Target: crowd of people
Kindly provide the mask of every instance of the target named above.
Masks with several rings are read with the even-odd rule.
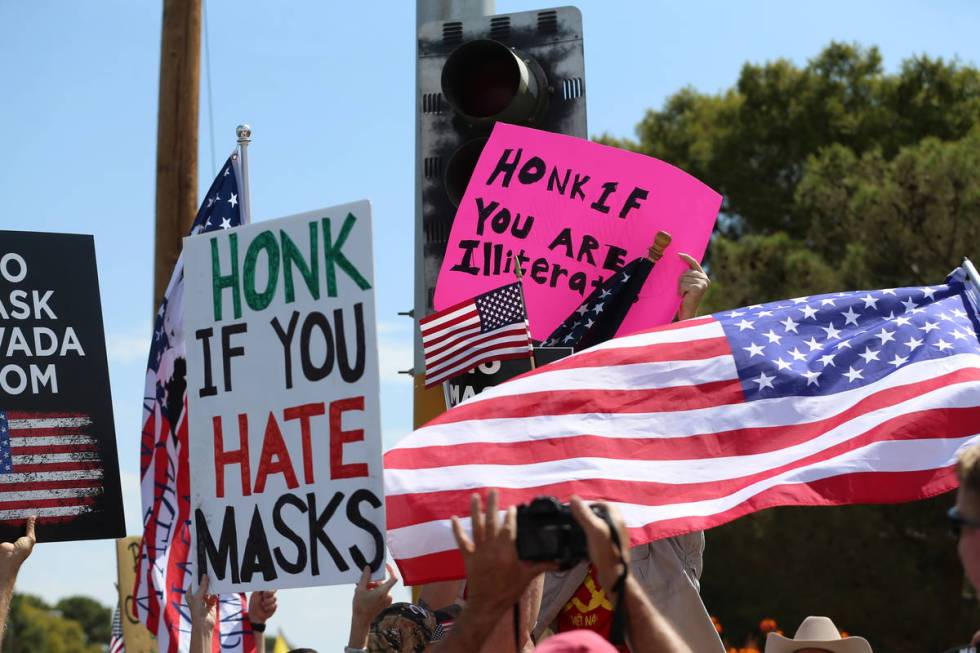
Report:
[[[516,545],[516,507],[499,510],[497,494],[490,491],[485,508],[479,494],[471,498],[469,533],[458,518],[453,518],[453,533],[466,568],[465,596],[438,607],[421,598],[415,603],[392,603],[391,591],[398,579],[390,565],[385,580],[371,581],[371,570],[366,567],[354,591],[349,641],[344,653],[501,653],[509,651],[544,653],[613,653],[626,650],[638,653],[697,653],[721,651],[720,643],[712,649],[687,640],[670,616],[672,599],[652,596],[632,555],[624,521],[613,507],[605,507],[605,519],[576,496],[570,500],[571,513],[587,541],[589,575],[602,599],[612,607],[612,624],[583,623],[583,627],[563,630],[541,609],[543,590],[557,571],[557,563],[521,561]],[[947,511],[951,526],[958,534],[958,552],[971,585],[980,589],[980,444],[962,451],[957,466],[959,486],[954,505]],[[791,639],[778,632],[768,632],[763,653],[872,653],[871,643],[859,636],[843,637],[829,617],[812,616],[805,619]],[[0,647],[17,573],[35,546],[34,518],[29,518],[23,536],[13,542],[0,543]],[[217,597],[209,593],[206,575],[188,599],[192,622],[191,653],[211,652],[217,609]],[[275,591],[256,591],[249,597],[247,617],[256,633],[264,632],[266,623],[278,610]],[[264,637],[256,636],[257,653],[265,653]],[[311,648],[298,648],[289,653],[317,653]],[[970,646],[980,641],[977,631]],[[976,651],[967,647],[956,651]]]
[[[631,547],[624,521],[613,507],[601,505],[597,511],[575,496],[568,505],[573,519],[585,536],[588,558],[565,570],[553,561],[530,562],[519,558],[515,505],[499,510],[497,493],[490,491],[485,505],[478,494],[471,496],[469,533],[457,517],[452,520],[453,533],[465,566],[465,580],[424,585],[413,603],[393,602],[391,591],[399,579],[390,565],[384,580],[371,581],[372,570],[366,566],[354,590],[347,653],[505,653],[509,651],[544,653],[725,653],[716,624],[701,602],[699,583],[704,545],[704,533],[698,532]],[[962,451],[957,466],[959,490],[947,517],[959,538],[959,555],[970,583],[980,590],[980,444]],[[812,615],[803,621],[791,639],[773,628],[766,631],[763,653],[872,653],[871,643],[859,636],[843,636],[829,617]],[[0,544],[0,650],[17,572],[35,546],[35,518],[29,518],[22,538]],[[192,624],[190,653],[212,652],[217,614],[217,597],[210,594],[206,575],[187,598]],[[678,319],[693,317],[710,282],[695,260],[682,254],[689,268],[678,281],[682,298]],[[247,614],[259,653],[265,653],[264,628],[277,611],[276,591],[255,591],[249,597]],[[978,630],[967,647],[949,652],[975,653],[980,634]],[[298,648],[289,653],[318,653],[310,648]]]

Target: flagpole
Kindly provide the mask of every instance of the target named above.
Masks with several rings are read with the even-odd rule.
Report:
[[[523,273],[519,256],[515,254],[513,257],[515,262],[515,273],[520,292],[525,315],[524,320],[528,338],[529,357],[531,370],[536,369],[533,346],[529,324],[529,319],[526,300],[523,289]]]
[[[980,275],[974,265],[968,257],[964,257],[963,262],[963,266],[975,287],[980,291]]]
[[[240,201],[242,208],[241,212],[242,216],[242,224],[251,224],[250,190],[248,172],[248,160],[247,149],[251,139],[251,129],[249,125],[244,123],[237,126],[236,131],[238,148],[240,159],[241,181],[242,188],[239,189],[241,197]]]
[[[663,231],[658,231],[655,236],[654,242],[648,250],[647,258],[653,263],[656,264],[662,257],[666,248],[672,243],[672,237],[670,233]]]

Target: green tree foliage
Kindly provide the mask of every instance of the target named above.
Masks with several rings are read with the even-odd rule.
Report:
[[[81,596],[72,596],[59,600],[54,608],[62,613],[63,617],[76,621],[82,626],[89,643],[104,643],[109,641],[111,633],[112,610],[102,605],[92,598]]]
[[[3,642],[4,653],[102,653],[108,640],[97,642],[89,642],[82,624],[72,619],[67,618],[59,611],[53,608],[37,597],[31,595],[19,594],[12,598],[7,629]]]
[[[878,49],[834,42],[803,67],[784,60],[745,65],[734,88],[708,95],[687,87],[669,98],[660,110],[650,110],[638,125],[636,141],[603,136],[602,141],[655,156],[687,170],[723,194],[725,202],[706,260],[714,282],[705,303],[710,311],[815,293],[937,283],[966,256],[980,258],[980,69],[923,55],[905,61],[895,73],[885,73]],[[752,515],[709,532],[703,592],[708,609],[718,616],[735,645],[765,617],[775,618],[790,635],[806,614],[827,614],[852,633],[867,635],[877,651],[937,651],[968,641],[980,623],[976,599],[964,582],[952,538],[946,532],[942,513],[951,496],[899,506],[859,506],[843,508],[781,508]]]

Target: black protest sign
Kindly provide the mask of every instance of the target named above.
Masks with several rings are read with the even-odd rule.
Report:
[[[62,541],[122,537],[125,533],[103,325],[93,237],[84,235],[0,231],[0,540],[10,541],[22,534],[27,516],[38,515],[38,541]]]
[[[521,358],[485,363],[466,373],[457,376],[443,384],[447,409],[451,408],[465,400],[477,395],[487,389],[531,370],[530,358]],[[566,347],[534,348],[535,366],[540,367],[572,354],[574,349]]]

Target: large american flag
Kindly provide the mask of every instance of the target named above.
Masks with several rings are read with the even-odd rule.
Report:
[[[408,585],[463,576],[449,524],[450,516],[466,514],[468,494],[498,487],[504,505],[525,502],[541,494],[565,500],[573,494],[618,505],[636,544],[719,525],[750,512],[778,505],[826,505],[903,502],[925,498],[957,487],[953,467],[957,451],[980,438],[980,345],[976,290],[960,268],[942,285],[821,295],[752,306],[613,339],[483,392],[421,427],[384,456],[389,545]]]
[[[187,428],[185,335],[183,331],[183,263],[181,257],[176,264],[164,298],[156,317],[146,376],[141,447],[141,477],[144,531],[134,593],[137,616],[157,638],[159,653],[188,652],[191,624],[185,594],[196,585],[194,560],[191,554],[190,503]],[[242,223],[239,190],[240,171],[237,152],[228,159],[211,186],[192,225],[191,234],[235,227]],[[242,593],[219,596],[219,629],[222,652],[244,653],[255,650],[253,635],[246,617],[247,606]]]
[[[103,494],[103,464],[98,451],[98,443],[92,431],[92,419],[82,414],[21,412],[0,409],[0,523],[22,525],[27,516],[36,515],[46,523],[70,521],[97,509],[99,500]]]
[[[480,295],[428,316],[420,320],[427,388],[468,371],[485,362],[531,356],[531,344],[521,286],[518,281]]]

